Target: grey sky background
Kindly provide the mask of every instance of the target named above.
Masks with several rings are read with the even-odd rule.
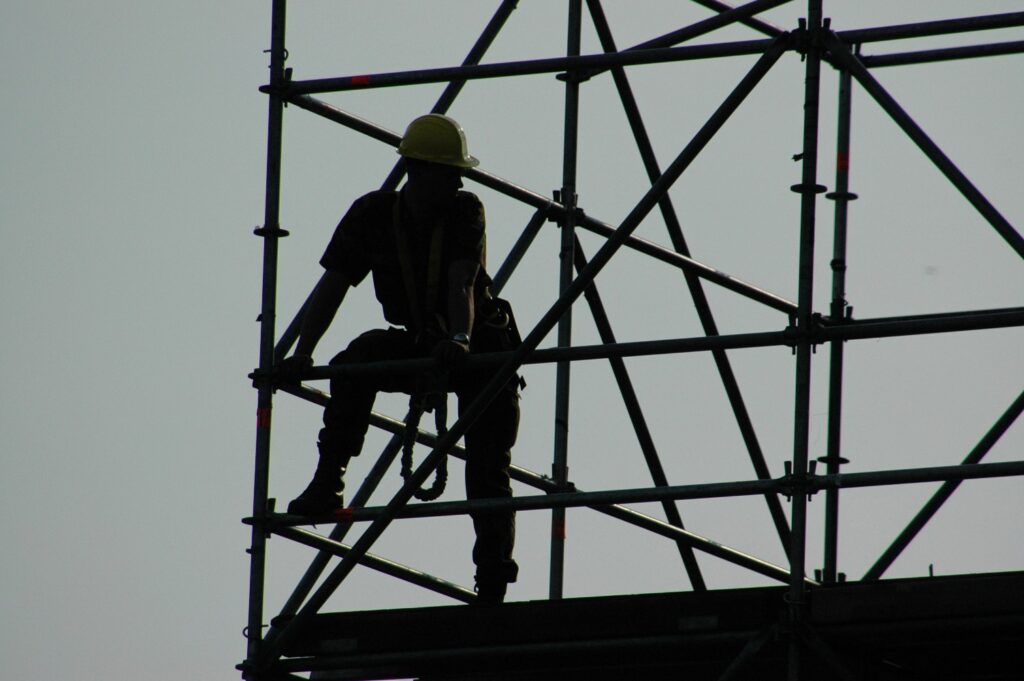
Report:
[[[249,533],[239,520],[250,514],[256,396],[245,377],[257,363],[262,243],[251,231],[263,221],[267,101],[256,89],[268,79],[269,2],[86,3],[9,0],[0,14],[3,102],[0,303],[5,345],[0,361],[0,612],[3,679],[238,678],[233,666],[244,657]],[[850,224],[847,296],[858,318],[1022,305],[1024,275],[1019,258],[860,89],[854,94]],[[847,343],[844,448],[849,472],[959,463],[1018,394],[1024,379],[1020,329]],[[800,179],[803,67],[796,55],[786,55],[670,193],[696,259],[795,301],[799,200],[788,188]],[[875,71],[876,76],[1018,230],[1024,221],[1021,56]],[[289,8],[289,63],[298,79],[452,65],[461,61],[498,3],[307,1]],[[320,275],[317,260],[337,220],[354,198],[379,185],[396,158],[393,150],[291,106],[286,112],[282,224],[293,234],[280,244],[279,334]],[[628,361],[670,482],[680,484],[754,477],[710,356],[686,355]],[[545,195],[561,185],[562,85],[551,76],[471,82],[453,108],[485,170]],[[890,577],[1022,569],[1023,483],[1008,479],[967,482],[891,569]],[[671,543],[588,512],[569,512],[566,574],[567,596],[690,589]],[[573,365],[569,474],[582,490],[643,486],[650,481],[606,362]],[[581,206],[592,216],[617,225],[649,187],[608,76],[583,85],[578,180]],[[754,61],[732,60],[638,67],[629,73],[661,164],[665,168]],[[700,326],[678,272],[624,250],[597,280],[620,341],[700,336]],[[792,455],[794,360],[787,348],[729,354],[773,476]],[[918,485],[843,493],[839,568],[858,579],[937,487]],[[397,523],[372,551],[468,586],[472,581],[470,522],[460,518]],[[778,564],[786,561],[761,499],[680,503],[688,529]],[[271,495],[283,503],[301,490],[313,468],[319,408],[278,393],[274,414]],[[837,30],[1023,9],[1020,1],[825,2]],[[558,56],[565,50],[565,2],[522,1],[484,61]],[[548,474],[552,455],[554,367],[528,367],[516,464]],[[556,298],[558,231],[547,227],[505,290],[525,328],[531,328]],[[621,48],[709,16],[687,2],[608,2],[605,7]],[[432,106],[441,85],[325,96],[326,100],[397,132]],[[358,568],[328,605],[329,610],[447,604],[443,598]],[[517,556],[523,571],[511,599],[542,599],[547,593],[549,513],[521,513]],[[783,329],[785,316],[706,283],[721,333]],[[322,365],[355,334],[384,323],[367,283],[352,293],[315,357]],[[487,203],[491,270],[496,270],[533,210],[471,185]],[[309,550],[274,538],[268,564],[267,617],[274,615],[313,555]],[[820,183],[834,186],[836,73],[823,68]],[[830,296],[832,202],[818,202],[815,308],[826,313]],[[812,456],[824,455],[827,419],[827,347],[815,354]],[[768,581],[705,555],[698,557],[710,588],[764,585]],[[1016,30],[866,47],[865,54],[1022,38]],[[807,569],[820,567],[824,499],[811,502]],[[1021,460],[1024,431],[1017,423],[985,460]],[[350,490],[361,481],[386,438],[376,433],[349,471]],[[575,343],[597,342],[588,311],[575,311]],[[804,2],[765,15],[778,26],[794,28]],[[636,234],[668,245],[663,223],[655,212]],[[462,499],[461,464],[454,462],[446,499]],[[401,417],[406,398],[381,396],[378,410]],[[584,53],[600,50],[590,23],[584,18]],[[737,27],[704,42],[758,37]],[[375,500],[383,504],[398,487],[395,470]],[[582,232],[586,253],[595,253],[602,240]]]

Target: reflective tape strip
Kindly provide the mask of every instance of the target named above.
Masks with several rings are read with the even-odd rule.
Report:
[[[353,76],[350,80],[351,84],[354,85],[364,86],[369,84],[371,81],[371,77],[366,75],[360,76]]]

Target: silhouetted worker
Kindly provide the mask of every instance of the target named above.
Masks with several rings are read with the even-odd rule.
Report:
[[[312,365],[312,354],[350,288],[372,273],[376,296],[391,327],[365,332],[329,362],[333,366],[348,363],[433,357],[439,370],[412,375],[391,373],[332,378],[318,443],[319,461],[311,483],[288,507],[288,513],[310,516],[327,514],[343,505],[343,476],[350,459],[360,453],[377,391],[417,394],[438,390],[458,393],[460,411],[469,405],[492,377],[492,371],[459,369],[467,353],[508,350],[520,341],[507,303],[491,297],[485,268],[485,212],[477,195],[461,190],[463,172],[479,163],[468,152],[464,133],[456,120],[433,113],[417,118],[408,127],[398,150],[405,160],[409,177],[400,191],[374,191],[356,200],[340,222],[320,262],[325,271],[308,304],[294,355],[281,362],[281,373],[293,376]],[[466,486],[468,499],[511,497],[509,467],[519,421],[519,378],[515,375],[466,434]],[[473,552],[479,601],[502,602],[508,583],[516,581],[518,566],[512,558],[514,538],[514,513],[473,514],[476,541]],[[439,374],[448,378],[446,386],[436,384]]]

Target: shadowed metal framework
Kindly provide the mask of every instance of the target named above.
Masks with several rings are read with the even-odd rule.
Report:
[[[503,0],[460,66],[299,81],[285,67],[285,0],[273,0],[270,76],[267,181],[264,225],[255,231],[264,242],[260,365],[253,375],[258,401],[252,533],[247,658],[238,668],[250,679],[297,679],[305,671],[322,678],[388,678],[429,673],[432,678],[606,678],[684,671],[698,679],[742,679],[756,667],[760,678],[814,679],[824,672],[838,678],[942,678],[943,656],[878,651],[863,635],[877,620],[846,621],[847,613],[873,601],[897,602],[901,594],[920,593],[901,613],[879,615],[894,641],[905,639],[920,649],[920,629],[899,628],[909,619],[940,621],[914,605],[925,599],[971,619],[929,629],[945,649],[959,642],[979,655],[992,653],[960,630],[979,627],[1020,650],[1024,628],[1024,573],[1006,573],[992,581],[910,583],[885,591],[895,580],[878,580],[964,479],[1024,475],[1024,461],[981,464],[986,454],[1024,410],[1023,391],[959,465],[842,474],[841,419],[844,341],[1024,326],[1024,307],[855,320],[845,298],[847,206],[853,199],[849,176],[852,87],[861,87],[1020,257],[1024,257],[1024,239],[871,74],[878,68],[1024,52],[1024,40],[869,56],[863,49],[893,41],[1024,26],[1024,12],[839,31],[823,16],[822,0],[807,0],[805,18],[788,31],[757,17],[791,0],[759,0],[737,7],[713,0],[693,0],[710,11],[709,18],[627,49],[618,49],[599,0],[569,0],[566,57],[488,64],[483,57],[518,3]],[[275,513],[268,495],[272,395],[278,390],[321,405],[328,396],[309,386],[275,382],[274,367],[296,341],[302,309],[278,340],[275,335],[278,240],[287,234],[279,223],[283,107],[288,103],[396,148],[400,135],[319,100],[318,93],[430,83],[446,84],[432,111],[445,113],[469,80],[555,73],[566,86],[562,186],[549,198],[480,169],[469,170],[467,178],[536,209],[494,277],[496,290],[504,287],[545,222],[560,226],[560,286],[556,300],[513,352],[471,356],[471,366],[486,365],[494,371],[491,383],[444,435],[415,434],[431,451],[399,492],[383,506],[366,506],[401,447],[404,422],[374,413],[372,424],[394,434],[347,509],[319,521],[335,524],[328,537],[308,530],[311,519]],[[668,191],[780,58],[795,53],[805,63],[802,180],[790,189],[800,196],[799,287],[795,303],[719,271],[691,256]],[[549,601],[480,608],[433,608],[422,629],[440,628],[462,641],[456,649],[435,640],[428,652],[412,634],[395,634],[393,622],[419,618],[418,611],[403,611],[391,621],[388,613],[319,614],[324,603],[358,564],[469,604],[476,598],[472,590],[373,555],[369,550],[391,523],[404,518],[444,516],[498,508],[553,510]],[[660,461],[623,358],[686,352],[711,352],[754,471],[754,479],[712,484],[670,485]],[[408,503],[446,454],[465,457],[457,442],[509,378],[524,364],[556,363],[555,440],[552,477],[514,467],[513,479],[540,492],[507,500]],[[675,542],[694,593],[562,601],[565,508],[584,506]],[[609,361],[652,479],[651,488],[581,491],[569,480],[567,465],[571,362],[597,358]],[[580,83],[599,76],[613,79],[651,186],[619,225],[608,224],[583,212],[577,201],[577,130]],[[628,66],[741,55],[757,57],[752,67],[667,167],[659,166],[627,73]],[[621,248],[632,249],[679,270],[704,330],[702,337],[618,343],[598,290],[596,277]],[[941,481],[942,486],[860,580],[846,582],[837,565],[839,496],[843,488]],[[795,371],[793,454],[783,477],[771,476],[726,351],[781,345],[793,348]],[[789,560],[787,566],[775,565],[684,529],[675,501],[761,495]],[[265,631],[264,587],[266,539],[275,534],[318,550],[305,575]],[[706,283],[718,285],[785,314],[790,322],[782,330],[720,335],[705,292]],[[823,63],[839,72],[837,164],[832,192],[820,183],[818,140],[820,73]],[[822,343],[830,349],[827,455],[809,462],[811,354]],[[811,307],[819,194],[834,202],[831,306],[826,314]],[[694,556],[698,550],[778,581],[779,588],[721,592],[709,591]],[[811,579],[805,572],[808,499],[820,490],[825,492],[824,567]],[[582,297],[595,321],[602,344],[573,347],[571,311]],[[426,367],[427,360],[310,369],[305,380],[322,380],[343,372],[373,372]],[[671,249],[632,236],[639,223],[654,210],[661,211]],[[690,46],[685,43],[738,23],[749,29],[752,39]],[[566,623],[541,643],[511,634],[520,620],[525,629],[544,619]],[[580,54],[583,13],[588,12],[604,52]],[[581,228],[606,239],[588,258],[576,235]],[[638,513],[627,504],[661,502],[666,520]],[[604,617],[628,621],[623,631],[587,632]],[[609,653],[644,651],[643,662],[595,661]],[[722,613],[738,608],[764,615],[732,626]],[[666,631],[646,630],[635,622],[653,620],[672,612]],[[349,528],[360,522],[368,525],[354,545],[343,543]],[[496,622],[498,634],[474,642],[471,633]],[[404,174],[399,162],[382,186],[395,189]],[[557,346],[538,350],[539,344],[557,325]],[[517,667],[508,658],[518,653],[542,663]],[[397,641],[390,650],[372,645],[373,636]],[[959,593],[970,593],[977,610],[967,613]],[[984,678],[1002,678],[998,664]]]

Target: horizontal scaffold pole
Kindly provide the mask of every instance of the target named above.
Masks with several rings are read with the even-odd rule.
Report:
[[[1024,52],[1024,41],[1012,41],[982,45],[937,49],[881,55],[862,56],[861,60],[867,68],[874,68],[900,66],[956,60],[1017,54]]]
[[[985,30],[1024,26],[1024,11],[998,14],[932,21],[890,26],[839,31],[835,34],[846,44],[856,44],[951,34]]]
[[[296,95],[346,91],[444,82],[591,70],[604,68],[738,56],[761,55],[775,43],[771,38],[696,46],[673,47],[627,51],[614,54],[599,54],[474,65],[347,76],[295,81],[261,87],[261,91],[288,98]]]
[[[1001,309],[842,321],[816,326],[811,333],[813,342],[822,343],[839,340],[857,340],[939,333],[971,331],[1024,326],[1024,307]],[[529,354],[523,361],[522,365],[629,357],[791,345],[799,338],[794,328],[788,330],[582,346],[538,349]],[[432,368],[434,364],[431,358],[400,360],[313,367],[303,374],[303,380],[328,379],[335,376],[387,372],[415,372]],[[466,368],[500,365],[515,353],[511,352],[471,354],[465,361]]]
[[[969,311],[845,321],[832,325],[826,325],[814,330],[815,341],[822,342],[837,340],[851,340],[991,329],[1024,326],[1024,307]]]
[[[524,358],[523,364],[543,364],[564,361],[577,361],[707,351],[714,349],[734,349],[785,345],[791,343],[791,334],[786,331],[775,331],[758,333],[618,343],[614,344],[548,348],[534,351]],[[435,367],[435,361],[430,357],[421,359],[385,361],[314,367],[303,373],[303,378],[316,379],[326,379],[337,376],[386,372],[410,372],[423,371]],[[471,354],[463,362],[466,368],[500,365],[515,355],[515,350],[506,352]]]
[[[345,510],[345,517],[355,522],[372,522],[385,515],[398,519],[453,516],[479,512],[548,510],[554,508],[570,508],[600,505],[654,503],[666,500],[698,500],[760,495],[771,492],[789,494],[799,489],[812,493],[828,489],[843,489],[1007,477],[1024,476],[1024,460],[984,464],[966,464],[910,469],[901,469],[827,475],[807,475],[802,480],[790,475],[772,479],[681,485],[663,487],[619,489],[590,492],[554,492],[546,495],[413,504],[397,509],[378,507]],[[314,519],[278,514],[270,525],[277,527],[296,526],[313,523]]]

